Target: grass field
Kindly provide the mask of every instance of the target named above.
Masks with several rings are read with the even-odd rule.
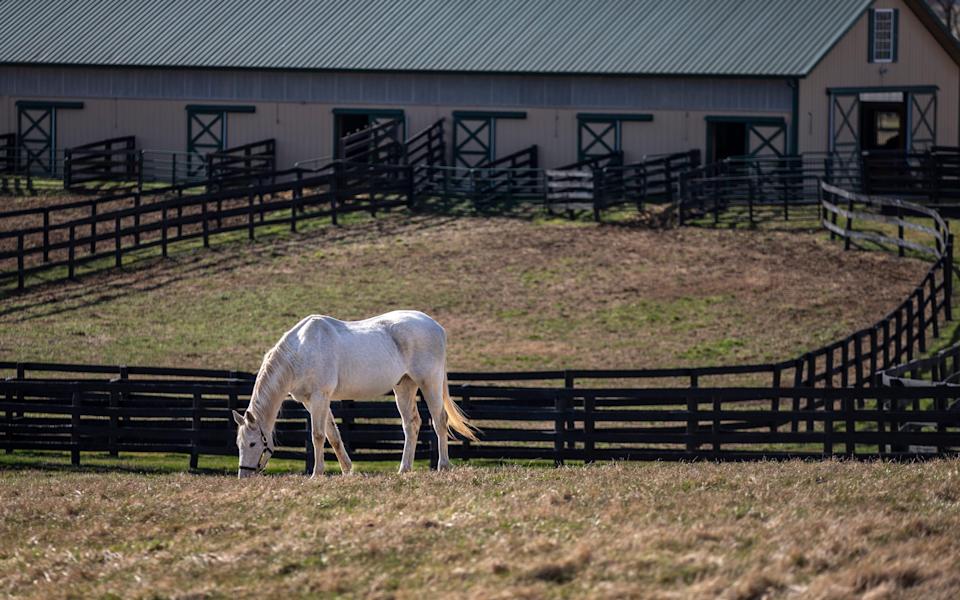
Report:
[[[416,597],[517,598],[960,598],[960,461],[920,463],[603,464],[555,469],[540,463],[458,465],[451,473],[430,473],[423,464],[406,476],[394,476],[395,463],[357,464],[358,475],[309,480],[295,474],[303,463],[272,461],[268,477],[237,481],[235,457],[201,457],[199,473],[186,474],[187,456],[84,455],[82,470],[70,469],[67,456],[20,452],[0,458],[0,596],[37,598]],[[450,336],[450,369],[515,369],[557,367],[650,367],[740,363],[784,359],[879,320],[912,289],[929,265],[879,252],[845,251],[807,220],[745,230],[729,228],[656,229],[625,218],[610,226],[548,218],[490,218],[396,213],[332,228],[317,222],[295,237],[276,231],[252,244],[234,239],[219,240],[211,251],[182,246],[167,262],[141,255],[127,267],[5,296],[0,302],[0,358],[18,360],[212,367],[254,370],[262,353],[302,316],[313,312],[357,319],[401,306],[426,310],[444,324]]]
[[[123,269],[91,274],[74,283],[51,284],[5,298],[0,309],[0,356],[10,359],[126,364],[191,365],[254,371],[263,353],[303,315],[321,313],[347,319],[363,318],[398,307],[424,309],[449,330],[451,369],[651,367],[758,362],[786,359],[878,320],[915,285],[927,266],[878,252],[846,252],[817,230],[771,231],[746,231],[691,228],[662,230],[626,225],[604,225],[565,220],[452,217],[397,214],[359,220],[339,228],[318,226],[296,236],[285,235],[219,244],[212,250],[187,249],[166,261],[147,257]]]
[[[309,480],[301,477],[267,477],[251,480],[191,475],[102,474],[26,471],[0,472],[0,594],[32,598],[85,597],[119,598],[318,597],[413,598],[424,596],[482,598],[854,598],[956,598],[960,592],[960,537],[960,462],[940,461],[921,464],[850,463],[672,464],[617,464],[557,469],[524,467],[462,468],[446,473],[379,474]]]

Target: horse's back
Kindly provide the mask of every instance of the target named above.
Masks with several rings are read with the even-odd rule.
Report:
[[[394,385],[404,374],[408,374],[418,381],[445,369],[445,332],[437,322],[422,312],[401,310],[358,321],[343,321],[324,315],[313,315],[303,320],[287,335],[295,338],[302,360],[315,367],[330,367],[336,374],[338,393],[370,393],[374,388],[384,392]]]

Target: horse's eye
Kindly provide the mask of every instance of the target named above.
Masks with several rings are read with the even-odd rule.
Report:
[[[255,446],[256,442],[252,442],[249,444],[249,448],[250,446],[251,448]]]

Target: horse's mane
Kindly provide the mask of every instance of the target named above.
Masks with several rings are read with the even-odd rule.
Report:
[[[250,411],[263,428],[265,433],[271,434],[281,404],[285,397],[287,392],[285,384],[291,372],[291,354],[287,349],[283,339],[265,354],[256,378],[249,407]]]

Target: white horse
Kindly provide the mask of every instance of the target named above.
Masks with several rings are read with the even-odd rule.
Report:
[[[239,477],[250,476],[263,470],[273,451],[273,429],[282,403],[288,394],[304,405],[311,417],[314,452],[314,478],[324,471],[323,451],[325,436],[329,439],[344,474],[351,473],[352,463],[344,448],[330,409],[331,400],[368,398],[381,395],[393,388],[403,425],[404,445],[399,473],[411,470],[421,420],[416,404],[418,387],[423,392],[438,440],[439,454],[438,469],[448,468],[448,426],[468,439],[476,440],[472,425],[449,396],[446,371],[446,335],[444,329],[426,314],[415,311],[395,311],[365,320],[344,322],[327,316],[309,316],[299,322],[265,355],[257,376],[249,406],[244,415],[234,410],[234,418],[238,425]]]

